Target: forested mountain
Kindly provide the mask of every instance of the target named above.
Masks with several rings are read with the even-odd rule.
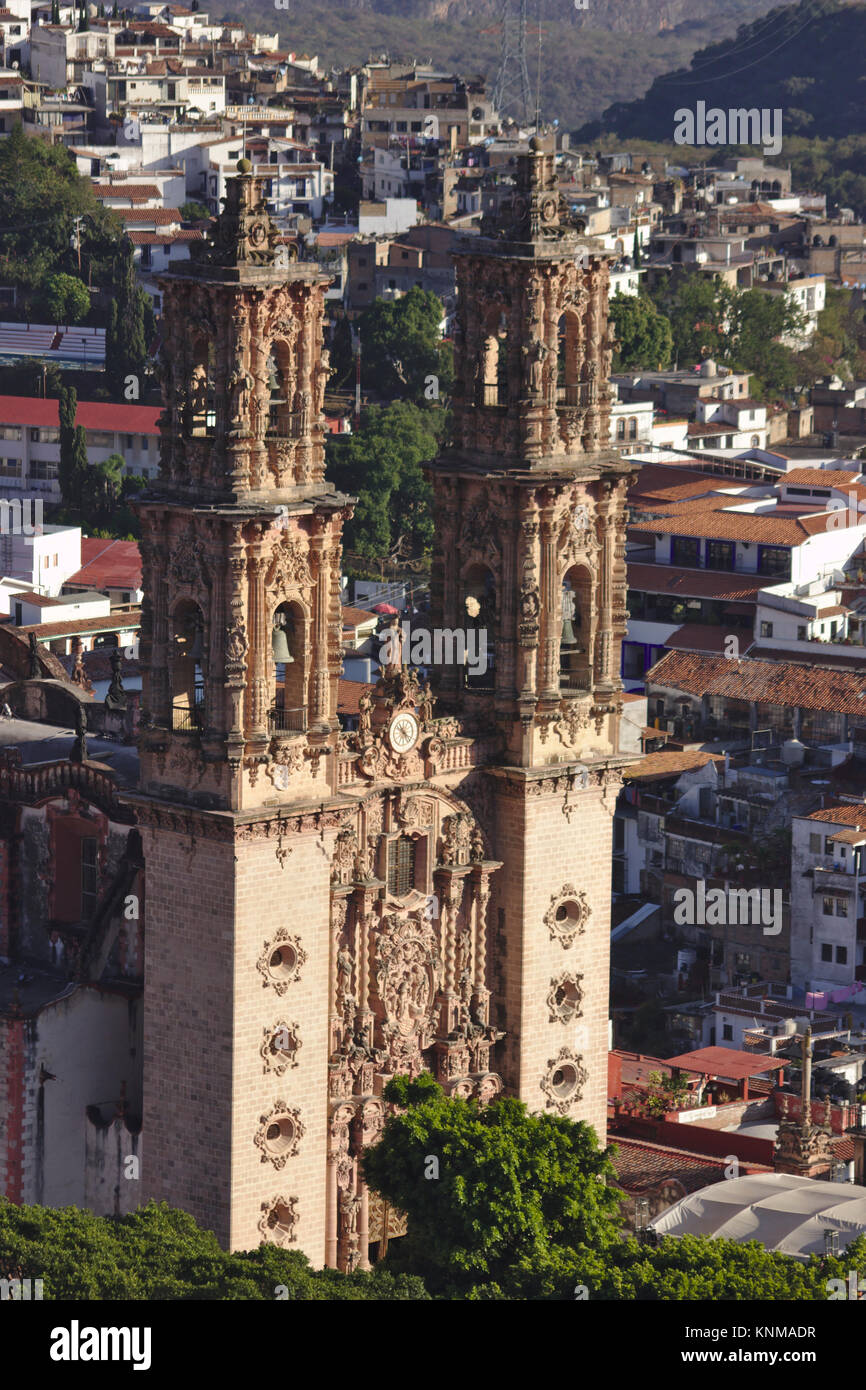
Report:
[[[783,137],[840,138],[866,133],[866,65],[862,54],[866,43],[866,6],[862,3],[844,4],[839,0],[801,0],[800,4],[774,9],[739,29],[735,36],[701,49],[686,66],[656,78],[642,99],[610,105],[599,123],[592,123],[579,132],[581,138],[592,139],[603,131],[623,137],[667,141],[673,138],[676,111],[704,102],[707,107],[781,109]]]

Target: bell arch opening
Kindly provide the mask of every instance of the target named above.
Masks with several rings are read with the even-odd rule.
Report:
[[[581,327],[580,318],[576,309],[568,308],[559,318],[557,330],[557,404],[577,406],[581,403],[580,370],[581,346]]]
[[[560,688],[563,692],[576,693],[590,690],[592,685],[592,602],[593,582],[591,573],[584,565],[573,565],[567,570],[562,583],[560,647]]]
[[[294,409],[294,388],[295,374],[293,356],[289,343],[282,339],[276,339],[271,344],[267,360],[269,390],[267,430],[269,435],[279,438],[292,437],[297,431],[297,415]]]
[[[474,564],[468,568],[463,579],[462,615],[464,624],[463,647],[464,682],[467,688],[488,691],[493,689],[495,684],[495,664],[497,599],[495,575],[484,564]]]
[[[174,607],[171,617],[171,639],[169,651],[172,729],[180,733],[198,733],[204,724],[205,700],[205,678],[204,616],[196,601],[182,598]]]
[[[308,638],[308,620],[302,604],[288,599],[277,606],[272,615],[271,639],[274,668],[274,696],[269,714],[269,725],[271,732],[292,731],[303,732],[307,726]]]

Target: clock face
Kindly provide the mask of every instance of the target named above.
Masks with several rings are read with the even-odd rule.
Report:
[[[394,716],[389,727],[389,739],[393,749],[399,753],[407,753],[415,744],[419,735],[419,724],[413,713],[403,711]]]

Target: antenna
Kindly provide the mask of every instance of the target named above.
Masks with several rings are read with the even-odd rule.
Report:
[[[492,95],[493,106],[500,116],[513,109],[518,121],[525,124],[528,120],[531,107],[531,92],[526,60],[527,0],[500,0],[501,24],[495,27],[501,29],[501,57]]]

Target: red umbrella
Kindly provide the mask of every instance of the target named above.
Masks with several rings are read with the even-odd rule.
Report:
[[[394,615],[398,615],[399,611],[396,607],[386,603],[382,603],[373,607],[373,611],[380,614]]]

